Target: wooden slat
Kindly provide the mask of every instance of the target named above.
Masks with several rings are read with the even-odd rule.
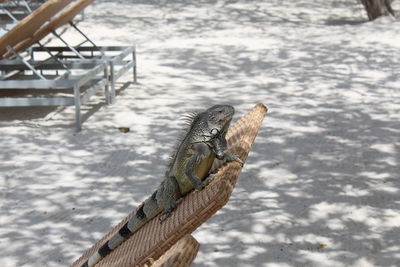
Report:
[[[59,15],[55,17],[48,23],[39,29],[32,35],[22,40],[21,42],[14,46],[14,51],[20,51],[24,50],[32,45],[36,42],[39,41],[58,28],[73,21],[73,18],[82,11],[90,4],[95,0],[79,0],[73,4]],[[12,54],[6,53],[4,57],[8,57]]]
[[[91,4],[95,0],[78,0],[77,2],[72,5],[53,20],[49,23],[46,25],[36,33],[34,34],[40,34],[43,30],[43,32],[50,31],[54,30],[72,21],[76,15],[77,15],[84,10],[87,6]]]
[[[3,57],[7,50],[7,46],[13,47],[22,41],[34,36],[32,35],[47,21],[63,8],[71,2],[71,0],[49,0],[41,6],[26,17],[8,32],[0,37],[0,57]]]

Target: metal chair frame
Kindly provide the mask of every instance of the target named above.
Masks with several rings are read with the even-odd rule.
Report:
[[[61,5],[59,1],[54,0],[37,12],[36,11],[23,20],[15,27],[33,27],[26,21],[34,19],[35,13],[45,13],[47,17],[51,15],[52,19],[46,24],[43,18],[39,18],[38,30],[24,38],[17,37],[22,40],[17,42],[6,36],[11,44],[7,47],[7,51],[2,53],[3,58],[0,62],[0,92],[11,92],[18,97],[0,97],[0,107],[23,106],[62,106],[75,105],[75,112],[76,130],[81,131],[81,104],[86,103],[93,94],[100,88],[104,87],[106,104],[115,102],[115,83],[128,69],[133,68],[133,81],[137,82],[136,67],[136,59],[135,46],[114,46],[110,47],[98,46],[83,33],[71,20],[94,0],[79,0],[59,14],[60,9],[54,10],[54,6]],[[55,31],[61,27],[68,24],[80,34],[86,40],[75,47],[70,44]],[[57,47],[46,47],[39,42],[50,33],[51,33],[65,45]],[[30,95],[22,97],[18,94],[23,91],[29,91]],[[37,59],[40,53],[46,53],[47,59]],[[21,52],[25,51],[29,48],[29,56],[22,55]],[[50,14],[44,8],[51,10],[52,6],[55,14]],[[45,91],[50,93],[46,96],[44,93],[37,97],[37,92],[43,93]],[[70,96],[64,95],[68,91]]]

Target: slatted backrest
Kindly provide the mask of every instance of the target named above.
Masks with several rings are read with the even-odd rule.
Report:
[[[7,46],[14,47],[20,42],[33,36],[43,25],[62,9],[73,0],[49,0],[22,20],[14,27],[4,35],[0,37],[0,58],[3,58],[5,53],[7,52]]]
[[[32,45],[36,42],[39,41],[58,28],[64,25],[69,23],[73,20],[75,16],[84,10],[87,6],[91,4],[95,0],[79,0],[74,3],[69,7],[58,15],[53,18],[45,25],[39,29],[31,36],[30,36],[13,47],[15,51],[21,51],[26,49]],[[10,54],[11,53],[6,53],[4,57],[8,57],[12,55]]]
[[[87,6],[94,2],[94,0],[78,0],[77,2],[73,4],[59,15],[55,18],[51,20],[48,24],[41,28],[34,36],[38,35],[39,37],[42,32],[47,33],[48,31],[52,31],[64,25],[69,23],[73,20],[75,16],[82,12]]]

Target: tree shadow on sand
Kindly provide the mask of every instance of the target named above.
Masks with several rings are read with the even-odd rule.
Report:
[[[366,34],[379,34],[382,28],[355,24],[325,25],[326,17],[310,20],[317,11],[327,8],[325,1],[270,1],[265,2],[241,1],[218,2],[224,8],[216,8],[214,2],[166,2],[119,1],[127,11],[118,18],[119,24],[109,23],[114,27],[132,24],[131,35],[119,37],[124,41],[133,39],[142,31],[147,33],[141,40],[150,44],[140,47],[141,54],[156,63],[140,70],[140,88],[124,90],[119,97],[130,101],[118,102],[118,108],[146,121],[137,120],[128,134],[117,133],[115,129],[97,129],[91,126],[76,136],[68,132],[54,136],[44,127],[35,131],[25,128],[11,136],[2,136],[2,163],[0,172],[8,174],[2,183],[2,212],[7,224],[2,225],[2,244],[18,244],[13,246],[2,246],[0,257],[15,260],[18,264],[45,263],[50,266],[70,263],[158,187],[168,159],[183,125],[176,121],[185,112],[223,102],[234,104],[238,118],[259,101],[268,105],[269,111],[229,203],[194,233],[202,246],[193,266],[252,266],[256,264],[288,266],[351,266],[369,264],[384,266],[398,266],[399,177],[400,155],[398,112],[400,105],[396,82],[399,73],[396,47],[362,38]],[[139,8],[135,3],[146,5],[138,10],[148,11],[144,20],[130,12]],[[115,113],[101,113],[101,120],[112,120]],[[268,13],[275,14],[285,8],[292,11],[274,16],[263,16]],[[96,22],[102,22],[100,10],[96,16],[87,15]],[[21,157],[21,151],[34,151],[32,156]],[[163,15],[152,17],[155,13],[161,5]],[[99,7],[110,2],[99,1]],[[171,42],[174,37],[182,42]],[[217,17],[218,23],[212,22]]]

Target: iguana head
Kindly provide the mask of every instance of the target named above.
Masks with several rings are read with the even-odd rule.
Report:
[[[207,142],[222,135],[225,136],[226,133],[231,121],[234,114],[234,108],[229,105],[216,105],[211,107],[203,112],[197,114],[194,119],[192,126],[194,136],[192,141],[197,142]]]
[[[208,117],[207,120],[209,133],[212,135],[217,135],[221,133],[226,133],[235,111],[233,107],[229,105],[215,105],[207,110],[205,113],[206,113]]]

